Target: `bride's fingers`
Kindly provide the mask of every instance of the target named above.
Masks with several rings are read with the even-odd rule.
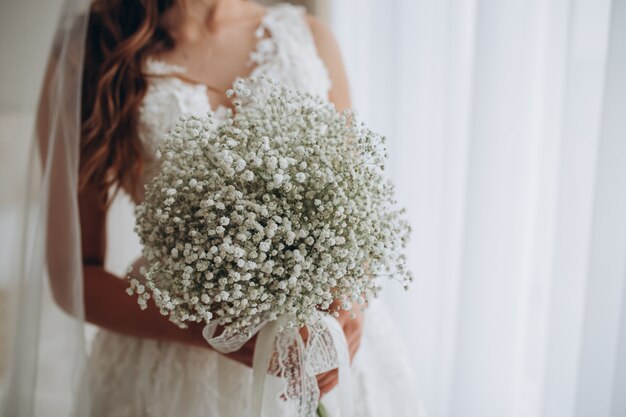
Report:
[[[323,395],[331,391],[338,383],[338,371],[339,370],[335,369],[328,372],[321,374],[317,376],[319,389],[320,389],[320,395]]]
[[[351,364],[354,359],[354,358],[360,347],[360,341],[357,343],[355,343],[349,346],[349,350],[350,362]]]
[[[360,346],[362,335],[362,323],[358,322],[350,323],[348,322],[344,328],[346,339],[348,345],[348,349],[351,361],[358,350]]]

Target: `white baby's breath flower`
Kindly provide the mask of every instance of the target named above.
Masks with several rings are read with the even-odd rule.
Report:
[[[246,163],[244,159],[238,159],[235,164],[235,171],[239,172],[243,170],[246,166]]]
[[[259,249],[263,252],[268,252],[271,246],[271,242],[269,241],[264,241],[259,244]]]

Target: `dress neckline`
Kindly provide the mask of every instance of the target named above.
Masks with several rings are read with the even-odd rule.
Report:
[[[276,6],[269,6],[261,18],[254,32],[256,39],[254,47],[248,54],[248,61],[253,67],[248,75],[244,76],[238,75],[234,79],[247,79],[258,75],[267,64],[271,61],[270,57],[276,50],[278,46],[271,29],[271,20],[275,11],[281,6]],[[198,81],[186,76],[187,68],[181,65],[170,63],[165,60],[149,56],[145,62],[146,74],[149,76],[156,76],[159,78],[169,78],[178,80],[188,85],[196,87],[201,87],[205,89],[207,100],[209,99],[208,92],[209,90],[220,93],[226,93],[219,89],[208,84]],[[217,107],[226,107],[222,105]]]

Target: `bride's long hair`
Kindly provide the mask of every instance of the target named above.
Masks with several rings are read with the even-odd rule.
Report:
[[[173,48],[174,42],[170,35],[158,25],[161,17],[177,0],[94,0],[90,9],[85,53],[82,89],[80,168],[79,183],[81,190],[90,185],[98,190],[104,205],[109,201],[109,190],[121,187],[133,189],[142,171],[142,147],[138,137],[137,123],[140,104],[146,93],[148,84],[142,69],[145,61],[149,55]]]

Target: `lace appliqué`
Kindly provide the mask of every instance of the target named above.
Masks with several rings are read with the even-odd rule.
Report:
[[[307,92],[327,98],[331,83],[327,68],[319,56],[313,37],[305,17],[305,11],[304,7],[281,4],[270,9],[255,33],[258,40],[256,50],[250,55],[251,62],[257,66],[252,72],[252,76],[263,74],[281,82],[291,89]]]

